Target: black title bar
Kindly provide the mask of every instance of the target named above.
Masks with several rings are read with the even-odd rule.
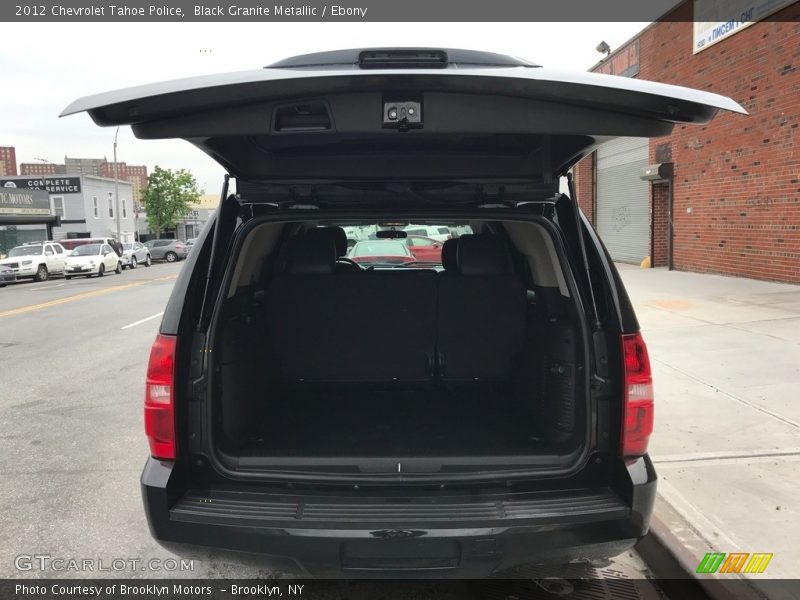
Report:
[[[0,3],[0,20],[14,22],[268,22],[314,22],[354,22],[361,21],[384,22],[633,22],[655,21],[663,17],[682,2],[674,0],[606,0],[599,2],[595,0],[491,0],[406,0],[395,2],[384,0],[344,0],[337,2],[310,0],[289,2],[273,1],[234,0],[227,2],[199,2],[188,0],[143,1],[139,0],[102,1],[98,0],[35,0],[31,2]],[[675,15],[677,20],[691,18],[685,15]]]

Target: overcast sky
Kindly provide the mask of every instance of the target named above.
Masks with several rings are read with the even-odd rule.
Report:
[[[75,98],[100,92],[182,77],[259,68],[287,56],[317,51],[354,47],[421,46],[477,49],[519,56],[548,67],[587,71],[600,57],[595,48],[602,39],[615,49],[645,27],[646,23],[459,23],[445,24],[423,23],[238,23],[216,24],[194,23],[117,24],[17,23],[13,27],[5,23],[0,50],[0,70],[3,86],[0,95],[0,146],[15,145],[18,162],[35,162],[36,157],[61,164],[65,157],[112,157],[114,128],[97,128],[85,114],[58,119],[59,112]],[[118,160],[133,164],[191,169],[204,191],[215,194],[221,187],[223,169],[197,149],[184,141],[138,141],[127,127],[119,132]]]

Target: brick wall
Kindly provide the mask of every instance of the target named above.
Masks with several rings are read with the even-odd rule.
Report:
[[[749,110],[750,116],[721,113],[707,126],[677,126],[670,137],[651,140],[651,162],[655,162],[656,147],[669,144],[675,166],[674,211],[674,267],[680,269],[800,283],[800,154],[798,132],[800,108],[800,2],[778,13],[771,19],[751,26],[693,56],[692,51],[692,2],[680,6],[675,16],[688,22],[661,22],[641,33],[641,67],[639,78],[677,84],[730,96]],[[654,251],[663,242],[653,238]],[[661,227],[654,224],[654,233]]]
[[[665,183],[656,183],[651,186],[651,214],[652,218],[651,241],[651,266],[656,267],[669,266],[668,261],[668,237],[669,225],[668,221],[669,203],[669,186]]]
[[[9,176],[17,176],[17,167],[15,149],[14,147],[0,147],[0,162],[2,171],[2,175]]]

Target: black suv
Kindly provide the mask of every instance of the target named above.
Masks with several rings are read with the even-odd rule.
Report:
[[[184,138],[209,154],[228,170],[219,207],[204,229],[178,278],[151,353],[146,382],[145,426],[151,452],[140,481],[151,534],[168,549],[187,555],[201,547],[285,557],[313,574],[483,576],[527,563],[555,563],[621,554],[646,533],[656,491],[656,475],[646,451],[654,420],[650,364],[634,312],[608,253],[578,208],[568,171],[598,144],[617,136],[668,135],[675,124],[706,124],[719,109],[744,112],[738,104],[719,95],[645,81],[586,73],[564,74],[506,56],[459,50],[389,49],[341,51],[294,57],[258,71],[156,84],[77,100],[63,114],[87,111],[99,126],[130,125],[140,139]],[[444,243],[404,232],[415,227],[446,227],[452,237]]]

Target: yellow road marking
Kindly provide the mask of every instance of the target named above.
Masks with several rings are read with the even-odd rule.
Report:
[[[163,281],[176,279],[178,275],[172,275],[149,280],[144,280],[81,293],[38,304],[25,306],[0,312],[0,318],[9,316],[13,316],[60,305],[83,299],[104,295],[113,292],[140,286],[155,281]]]

